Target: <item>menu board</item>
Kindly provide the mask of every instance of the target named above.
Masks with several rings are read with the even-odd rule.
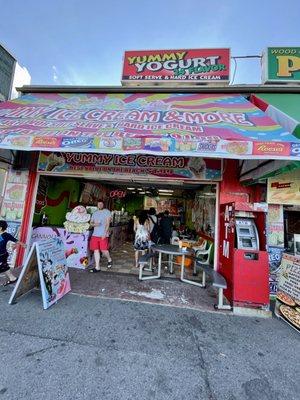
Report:
[[[282,319],[299,332],[300,332],[300,257],[299,257],[283,253],[279,276],[278,288],[276,300],[275,314]]]

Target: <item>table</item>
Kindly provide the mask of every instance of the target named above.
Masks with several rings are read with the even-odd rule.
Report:
[[[162,254],[167,254],[171,256],[181,256],[181,271],[180,280],[186,283],[187,283],[198,286],[203,287],[203,284],[193,281],[184,278],[184,274],[185,256],[189,255],[193,255],[193,250],[188,248],[184,251],[185,250],[180,249],[178,245],[155,245],[151,247],[151,250],[158,253],[158,273],[157,275],[158,279],[161,275],[161,272]]]

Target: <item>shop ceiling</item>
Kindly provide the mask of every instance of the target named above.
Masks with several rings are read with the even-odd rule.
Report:
[[[125,178],[122,180],[120,179],[112,181],[103,179],[95,181],[94,177],[89,179],[90,178],[84,177],[86,178],[80,178],[80,180],[87,180],[102,184],[102,185],[117,188],[123,188],[146,189],[150,190],[155,189],[155,190],[166,189],[174,189],[183,191],[184,190],[203,190],[216,192],[216,185],[208,182],[204,183],[199,183],[199,181],[189,182],[191,181],[183,181],[177,180],[169,181],[165,181],[145,180],[129,180]]]

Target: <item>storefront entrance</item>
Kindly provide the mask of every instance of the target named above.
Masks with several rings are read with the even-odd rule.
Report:
[[[48,239],[60,235],[65,244],[68,267],[83,271],[93,266],[94,262],[93,256],[89,249],[89,241],[91,234],[87,220],[96,208],[98,200],[104,200],[112,215],[110,230],[110,249],[113,261],[113,267],[109,273],[138,275],[138,270],[135,265],[135,257],[133,243],[135,234],[133,227],[135,218],[145,211],[149,212],[154,209],[159,222],[166,210],[173,225],[172,237],[182,239],[187,246],[205,249],[204,260],[210,264],[214,264],[214,256],[217,219],[216,207],[218,187],[217,183],[175,181],[165,183],[157,180],[147,181],[137,178],[128,183],[126,179],[113,180],[74,176],[56,176],[49,174],[41,174],[38,179],[36,199],[32,219],[31,242]],[[170,271],[166,259],[163,270],[163,276],[167,278],[178,278],[180,273],[180,260],[174,262],[174,271]],[[193,275],[192,261],[187,259],[187,274],[192,279],[200,279]],[[76,211],[78,206],[83,206],[85,213],[81,216]],[[107,271],[107,261],[103,259],[101,265],[102,270]]]

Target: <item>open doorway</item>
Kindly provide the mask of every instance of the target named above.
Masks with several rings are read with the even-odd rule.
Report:
[[[91,214],[95,209],[98,200],[105,200],[112,214],[112,219],[110,229],[110,248],[113,261],[111,272],[123,274],[139,274],[135,267],[133,242],[134,238],[133,225],[133,220],[140,212],[154,208],[158,217],[168,210],[173,226],[173,236],[178,236],[187,243],[207,250],[206,259],[210,264],[214,264],[216,243],[218,184],[202,182],[168,181],[159,180],[155,181],[131,180],[129,184],[127,180],[97,180],[86,177],[40,175],[37,191],[31,234],[31,242],[50,238],[59,235],[64,240],[65,244],[68,267],[84,270],[92,266],[94,261],[89,248],[89,240],[91,232],[86,224],[82,231],[76,221],[83,224],[87,222],[79,218],[70,221],[74,208],[79,205],[84,207],[87,214]],[[172,278],[179,275],[179,266],[174,275],[166,268],[162,275]],[[106,260],[103,260],[103,269],[106,270]],[[191,268],[187,264],[187,271],[193,272]]]

